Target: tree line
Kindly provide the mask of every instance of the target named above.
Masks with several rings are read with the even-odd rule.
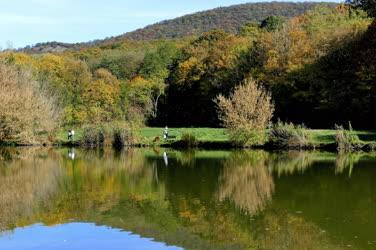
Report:
[[[261,22],[248,22],[239,29],[239,34],[233,34],[218,29],[207,32],[199,36],[191,36],[178,39],[168,39],[144,41],[125,40],[56,53],[32,54],[10,51],[0,53],[1,71],[1,85],[10,85],[8,79],[23,79],[27,82],[35,82],[30,93],[41,93],[59,112],[58,125],[65,127],[121,121],[158,126],[199,126],[218,127],[223,125],[218,115],[218,107],[215,101],[218,95],[229,97],[240,84],[251,78],[270,92],[275,110],[274,119],[308,125],[312,127],[329,127],[351,121],[356,127],[375,128],[372,118],[375,113],[375,35],[374,10],[361,2],[354,5],[342,4],[335,8],[320,5],[300,16],[288,19],[278,16],[267,17]],[[2,115],[1,126],[5,127],[5,121],[19,118]],[[19,77],[29,71],[27,79]],[[359,9],[359,4],[364,10]]]

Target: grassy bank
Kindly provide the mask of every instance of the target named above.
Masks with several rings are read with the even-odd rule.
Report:
[[[145,146],[155,145],[168,146],[181,140],[184,134],[190,134],[195,136],[200,143],[221,143],[226,144],[230,143],[229,138],[225,129],[215,128],[169,128],[169,134],[170,138],[167,140],[163,140],[163,132],[164,128],[158,128],[144,127],[135,132],[138,139],[138,144]],[[67,144],[70,142],[67,137],[67,130],[60,130],[57,136],[57,140],[58,144]],[[78,143],[82,140],[83,133],[82,129],[76,129],[75,134],[74,143]]]
[[[181,140],[184,134],[189,134],[194,136],[199,146],[216,147],[231,147],[231,142],[225,129],[217,128],[169,128],[169,135],[172,137],[167,140],[163,140],[163,128],[154,128],[146,127],[140,129],[136,132],[138,145],[145,146],[157,145],[158,146],[173,146],[178,144]],[[336,141],[335,140],[336,130],[308,130],[313,145],[317,148],[326,148],[335,146]],[[353,133],[358,136],[362,143],[367,144],[376,143],[376,132],[370,131],[353,131]],[[61,130],[57,136],[57,140],[58,144],[69,144],[67,137],[67,131]],[[82,130],[77,129],[76,134],[73,142],[79,144],[82,137]]]

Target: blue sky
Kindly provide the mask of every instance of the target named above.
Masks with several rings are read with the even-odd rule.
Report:
[[[0,0],[0,48],[6,48],[10,46],[16,48],[34,44],[38,42],[54,41],[69,42],[82,42],[117,35],[140,28],[155,22],[180,16],[186,14],[221,6],[250,2],[249,0]]]

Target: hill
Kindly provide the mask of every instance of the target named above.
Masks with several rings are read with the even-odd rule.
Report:
[[[98,46],[105,44],[114,43],[125,40],[144,40],[167,39],[173,39],[188,36],[196,36],[213,29],[221,29],[230,33],[238,33],[240,27],[249,22],[260,22],[269,16],[279,16],[287,18],[298,16],[315,7],[319,4],[334,7],[336,3],[302,2],[298,3],[288,2],[262,2],[258,3],[250,3],[217,8],[188,15],[150,25],[144,28],[129,32],[119,36],[83,43],[70,44],[70,43],[53,42],[39,43],[33,46],[28,46],[21,51],[32,53],[49,53],[47,52],[57,53],[62,52],[68,49],[76,49],[94,46]]]
[[[231,7],[222,7],[210,10],[183,16],[175,19],[163,21],[132,32],[127,33],[119,37],[137,40],[166,39],[177,38],[192,35],[199,35],[213,29],[221,29],[230,33],[237,33],[241,26],[249,22],[260,22],[269,16],[279,16],[287,18],[298,16],[320,4],[331,6],[337,5],[333,3],[301,2],[302,3],[285,2],[261,2],[259,3],[251,3],[229,6]]]
[[[376,25],[373,18],[368,16],[364,11],[345,4],[340,4],[334,8],[319,6],[298,16],[285,21],[275,17],[269,18],[258,25],[250,24],[244,25],[239,34],[232,34],[216,29],[197,36],[190,36],[178,39],[140,40],[125,39],[117,41],[109,39],[100,42],[98,46],[81,47],[82,49],[53,54],[34,55],[9,51],[0,53],[0,59],[7,68],[11,63],[18,69],[32,70],[36,79],[47,91],[57,97],[60,105],[64,108],[62,122],[63,126],[72,126],[124,120],[155,126],[184,127],[221,127],[214,99],[219,95],[229,96],[236,87],[247,79],[252,78],[261,84],[271,93],[275,107],[274,118],[298,124],[304,124],[311,128],[333,128],[334,124],[347,125],[350,120],[355,129],[366,128],[375,129],[376,101],[375,73],[376,57]],[[55,43],[60,49],[63,44]]]

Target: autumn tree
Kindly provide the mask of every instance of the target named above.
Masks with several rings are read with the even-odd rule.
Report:
[[[87,85],[83,91],[83,102],[84,108],[87,116],[86,121],[91,122],[109,122],[113,120],[120,119],[121,112],[117,105],[117,101],[120,89],[120,83],[115,76],[112,75],[108,70],[104,69],[98,69],[94,74],[94,79],[91,83]]]
[[[239,37],[231,35],[219,30],[215,30],[204,34],[183,48],[181,54],[171,66],[170,74],[167,80],[168,85],[166,103],[163,108],[163,113],[167,114],[166,120],[171,124],[175,126],[183,126],[188,124],[192,126],[218,126],[219,121],[216,115],[216,109],[212,100],[220,93],[228,93],[238,80],[237,64],[239,55],[250,46],[249,40],[245,37]]]
[[[285,19],[283,17],[277,16],[269,16],[261,22],[260,28],[264,29],[269,32],[275,31],[281,29],[284,23],[285,23]]]
[[[273,115],[274,109],[270,94],[259,84],[257,84],[253,79],[247,79],[243,84],[236,87],[233,93],[227,98],[221,95],[218,96],[216,101],[218,106],[219,116],[224,125],[229,131],[233,141],[240,146],[248,146],[262,143],[265,138],[265,131],[270,122]]]
[[[260,24],[255,22],[248,22],[240,28],[240,35],[249,37],[253,40],[251,41],[256,41],[258,40],[260,36],[263,31],[260,27]]]
[[[35,81],[30,71],[26,69],[20,68],[1,62],[0,63],[0,126],[0,143],[15,143],[26,144],[40,142],[38,143],[47,142],[48,135],[55,131],[59,121],[59,111],[53,98],[46,95],[39,83]],[[46,135],[44,141],[41,141],[41,134]]]
[[[142,49],[125,50],[119,49],[115,49],[113,50],[104,50],[97,56],[91,58],[88,62],[90,69],[94,71],[100,68],[104,68],[108,70],[119,79],[130,79],[136,76],[139,70],[144,59],[145,53]]]
[[[140,123],[144,123],[148,117],[152,113],[154,109],[153,105],[155,100],[153,98],[154,91],[153,88],[155,87],[153,83],[144,78],[140,76],[137,76],[125,84],[121,85],[120,97],[121,103],[122,108],[125,115],[125,119],[133,122]]]

